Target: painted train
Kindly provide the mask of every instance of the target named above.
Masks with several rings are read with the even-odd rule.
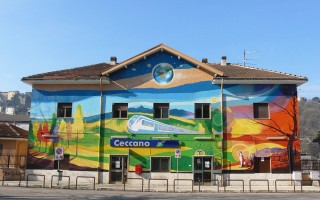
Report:
[[[203,133],[186,129],[166,124],[157,121],[141,115],[133,115],[128,121],[127,128],[130,133],[137,134],[205,134]]]

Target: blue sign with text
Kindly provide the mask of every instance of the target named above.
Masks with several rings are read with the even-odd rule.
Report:
[[[110,146],[117,147],[178,147],[179,145],[179,141],[177,140],[139,140],[121,139],[111,139],[110,142]]]

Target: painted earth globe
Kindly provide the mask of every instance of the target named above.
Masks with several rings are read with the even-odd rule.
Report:
[[[153,74],[154,80],[161,85],[163,85],[167,84],[172,80],[174,75],[173,68],[170,64],[166,63],[159,63],[154,67]]]

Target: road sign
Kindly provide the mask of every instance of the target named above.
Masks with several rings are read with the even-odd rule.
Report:
[[[179,149],[175,149],[175,158],[181,158],[181,150]]]
[[[64,151],[63,147],[55,147],[55,160],[63,160],[64,158]]]

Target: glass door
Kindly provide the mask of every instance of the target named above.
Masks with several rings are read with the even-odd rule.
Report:
[[[127,174],[127,156],[110,156],[110,183],[123,183],[126,178]]]
[[[194,182],[197,183],[211,182],[212,166],[212,160],[213,160],[211,156],[206,156],[196,157],[195,155],[194,160],[194,171],[193,169],[194,177]]]

